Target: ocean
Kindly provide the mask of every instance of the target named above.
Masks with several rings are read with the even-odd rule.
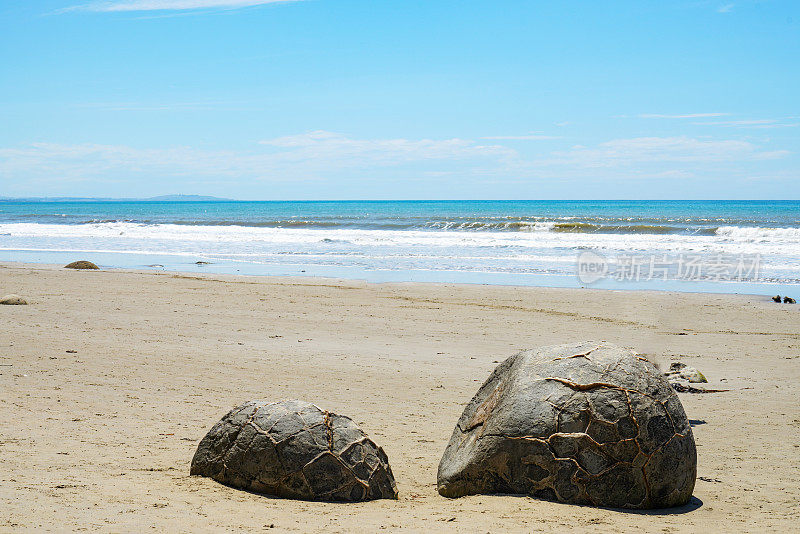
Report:
[[[800,298],[800,201],[251,201],[171,202],[86,201],[34,202],[0,201],[0,261],[57,263],[86,258],[105,267],[248,274],[333,277],[383,282],[411,281],[773,294],[790,292]]]

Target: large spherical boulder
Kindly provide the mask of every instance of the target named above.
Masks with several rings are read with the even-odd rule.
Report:
[[[82,260],[76,261],[68,264],[64,267],[70,269],[87,270],[96,270],[100,268],[97,265],[89,261]]]
[[[439,465],[438,488],[440,494],[447,497],[487,493],[527,494],[539,498],[570,503],[629,508],[660,508],[684,505],[691,498],[696,476],[696,450],[691,428],[677,395],[656,367],[644,357],[610,344],[587,342],[547,347],[519,352],[498,366],[464,410]]]
[[[210,430],[200,443],[191,464],[191,474],[210,477],[224,484],[256,492],[283,497],[308,500],[339,501],[360,501],[384,498],[396,499],[398,494],[387,456],[350,418],[321,410],[313,404],[296,400],[272,403],[255,401],[248,402],[232,410]]]
[[[28,305],[27,301],[23,298],[19,296],[14,294],[3,296],[0,300],[0,305]]]

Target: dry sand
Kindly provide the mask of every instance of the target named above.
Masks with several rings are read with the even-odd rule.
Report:
[[[71,271],[45,266],[1,264],[0,293],[18,293],[28,300],[29,306],[0,306],[0,530],[80,530],[180,532],[253,530],[351,532],[402,531],[506,532],[621,531],[672,532],[797,531],[800,494],[800,308],[761,297],[427,284],[372,284],[350,281],[115,271]],[[587,339],[608,340],[652,355],[665,367],[677,359],[700,369],[710,380],[708,387],[730,389],[727,393],[679,395],[693,426],[699,453],[695,504],[674,511],[632,512],[565,505],[512,496],[476,496],[450,500],[437,495],[435,469],[462,408],[497,363],[522,348]],[[188,476],[189,464],[199,440],[224,413],[244,400],[299,398],[352,417],[387,452],[398,483],[400,500],[351,504],[326,504],[274,499],[228,488],[208,479]]]

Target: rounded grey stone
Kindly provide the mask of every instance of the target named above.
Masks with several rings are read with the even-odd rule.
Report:
[[[87,270],[98,270],[99,268],[97,265],[89,261],[79,260],[68,264],[64,267],[70,269]]]
[[[20,296],[15,294],[10,294],[0,298],[0,305],[26,305],[28,304],[26,300]]]
[[[509,358],[497,367],[467,406],[458,422],[440,463],[438,473],[438,492],[445,497],[494,493],[527,494],[539,498],[569,503],[628,508],[662,508],[683,505],[691,498],[696,476],[696,449],[690,425],[678,397],[668,382],[651,362],[631,351],[603,342],[584,342],[523,351]]]

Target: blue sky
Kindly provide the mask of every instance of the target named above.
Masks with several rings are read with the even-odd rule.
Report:
[[[146,196],[175,193],[205,194],[245,199],[433,198],[800,198],[800,1],[664,1],[596,2],[347,0],[1,0],[0,17],[0,196]]]

